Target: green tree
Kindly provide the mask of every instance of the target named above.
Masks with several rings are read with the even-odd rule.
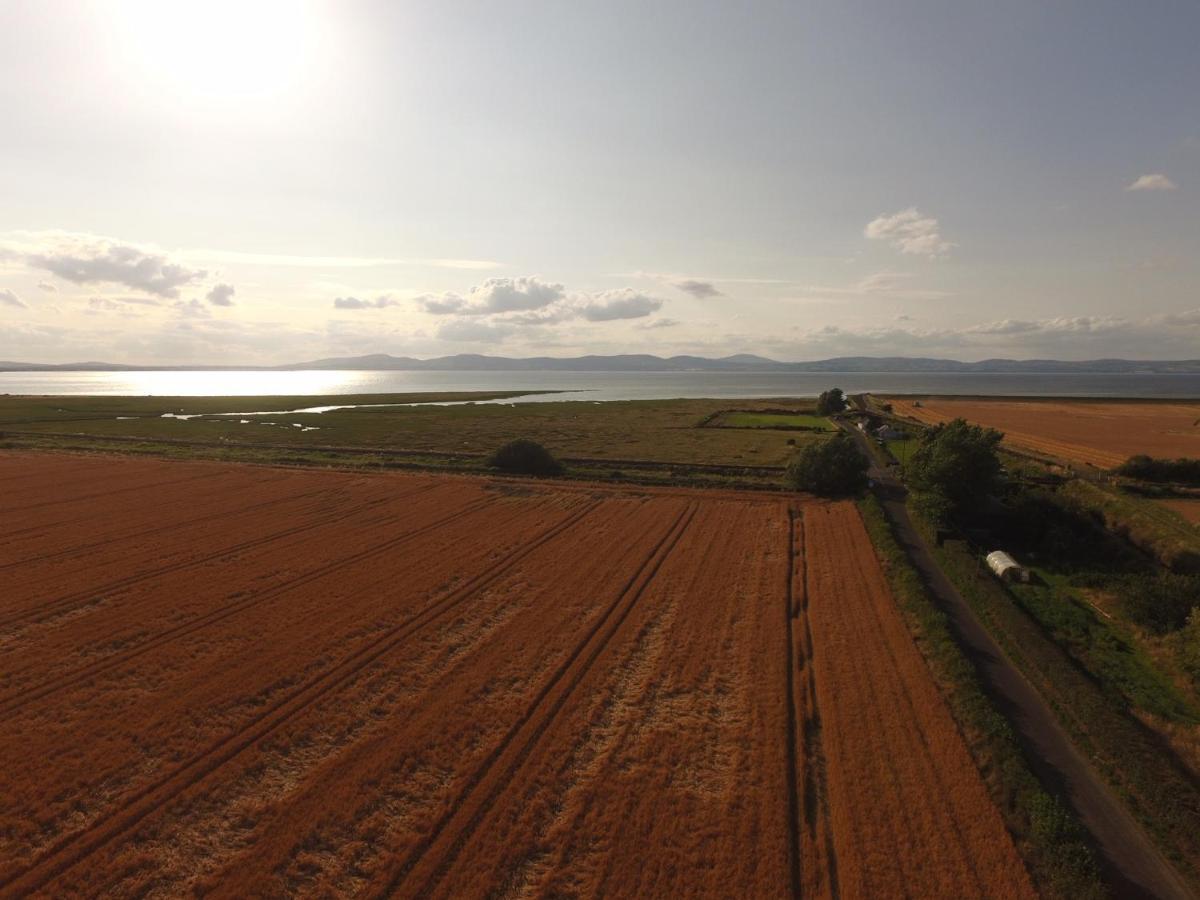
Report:
[[[825,496],[851,495],[866,486],[868,461],[861,453],[854,439],[846,433],[840,432],[833,437],[804,447],[793,459],[786,470],[785,481],[793,489]]]
[[[563,473],[563,467],[548,450],[538,443],[527,439],[516,439],[499,448],[488,461],[488,466],[510,473],[544,476],[557,475]]]
[[[989,494],[997,488],[1001,467],[996,448],[1004,436],[1000,431],[969,424],[962,418],[927,430],[905,470],[906,478],[915,495],[915,503],[929,517],[942,525],[968,514],[981,506]]]
[[[818,398],[816,407],[818,415],[828,415],[841,412],[846,408],[847,404],[842,389],[836,388],[821,393]]]

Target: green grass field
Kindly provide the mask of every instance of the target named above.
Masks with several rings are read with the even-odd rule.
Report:
[[[208,457],[360,464],[365,451],[376,450],[403,456],[409,465],[438,463],[464,469],[480,468],[486,455],[513,438],[532,438],[562,458],[601,461],[624,472],[636,472],[638,462],[650,467],[722,466],[761,470],[762,477],[776,480],[798,445],[824,439],[820,432],[696,427],[728,408],[728,400],[587,401],[446,405],[440,403],[502,399],[520,396],[511,392],[486,394],[418,394],[292,397],[0,397],[0,428],[8,445],[129,449],[134,438],[139,451]],[[375,405],[318,413],[289,412],[299,408],[354,403]],[[769,410],[768,402],[740,401],[751,413],[757,405]],[[275,410],[272,415],[217,415]],[[199,416],[191,419],[163,418],[166,414]]]

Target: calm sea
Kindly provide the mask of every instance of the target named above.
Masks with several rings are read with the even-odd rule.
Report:
[[[641,399],[809,397],[836,385],[848,392],[986,395],[1151,398],[1200,398],[1200,374],[1062,375],[839,373],[803,374],[765,374],[685,372],[656,373],[630,372],[513,372],[311,371],[40,372],[36,373],[0,373],[0,394],[100,395],[229,396],[520,390],[525,391],[570,391],[569,395],[530,396],[529,401],[574,399],[592,401]]]

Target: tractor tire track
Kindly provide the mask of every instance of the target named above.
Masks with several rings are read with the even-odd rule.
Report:
[[[499,578],[525,558],[577,524],[601,504],[594,499],[513,552],[492,564],[465,583],[415,614],[411,619],[390,629],[275,702],[238,731],[216,741],[191,760],[133,794],[124,804],[82,831],[60,839],[32,863],[0,883],[0,890],[19,897],[39,890],[90,855],[139,825],[142,821],[250,747],[264,739],[327,694],[353,680],[371,664]]]
[[[142,491],[192,482],[214,477],[211,472],[205,472],[199,475],[192,475],[188,477],[147,484],[137,484],[92,494],[75,496],[63,499],[46,501],[19,507],[0,508],[0,515],[6,515],[70,503],[75,503],[108,497],[132,491]]]
[[[324,527],[369,510],[433,490],[436,485],[427,485],[405,494],[372,500],[346,511],[234,544],[217,551],[183,562],[175,562],[153,569],[142,570],[136,574],[101,585],[81,590],[48,603],[0,619],[0,629],[6,629],[16,625],[33,624],[73,610],[75,605],[85,604],[99,595],[126,588],[166,575],[173,575],[227,556],[267,545],[278,540]],[[34,588],[55,580],[52,575],[30,588]]]
[[[797,615],[794,598],[795,556],[795,532],[796,510],[790,503],[787,508],[787,551],[785,558],[787,567],[784,616],[786,624],[785,694],[787,706],[786,752],[788,783],[786,812],[787,822],[790,885],[792,897],[799,898],[802,894],[802,838],[799,787],[801,776],[798,748],[800,723],[795,684],[798,661],[796,656],[795,623]]]
[[[814,645],[809,608],[811,595],[804,521],[794,518],[794,507],[790,540],[793,556],[791,591],[795,595],[795,565],[802,567],[800,598],[792,606],[793,623],[799,623],[798,643],[794,666],[801,672],[802,682],[796,700],[803,703],[803,716],[798,715],[804,749],[802,770],[797,775],[803,779],[804,792],[802,796],[806,831],[801,832],[805,844],[813,849],[813,858],[824,863],[824,872],[818,868],[811,873],[801,865],[802,893],[826,894],[834,898],[839,898],[838,860],[834,843],[826,777],[824,751],[821,739],[822,727],[813,659]]]
[[[324,565],[283,583],[242,598],[152,637],[126,652],[103,659],[32,688],[21,689],[18,695],[0,702],[0,716],[6,716],[21,709],[38,700],[120,666],[129,661],[166,644],[224,620],[349,566],[356,565],[476,512],[490,504],[490,498],[482,498],[443,518],[395,536],[381,543]]]
[[[457,800],[417,846],[409,854],[381,892],[388,896],[394,894],[411,878],[420,878],[420,887],[404,894],[414,896],[428,896],[493,806],[513,775],[525,761],[631,612],[696,515],[699,505],[692,502],[678,515],[647,557],[625,583],[621,590],[534,698],[526,710],[474,772]],[[445,835],[452,835],[440,859],[429,862],[429,853]],[[499,766],[503,772],[482,795],[477,794],[489,782],[489,776]],[[455,819],[466,815],[466,820],[453,832],[449,831]],[[542,715],[538,716],[547,700],[561,687]],[[523,731],[528,731],[527,737],[517,745]],[[464,813],[473,804],[474,810]]]
[[[79,554],[121,541],[132,540],[149,535],[160,535],[169,534],[199,524],[219,519],[235,518],[248,513],[314,497],[320,495],[337,493],[328,488],[321,488],[316,490],[262,501],[246,506],[202,515],[195,518],[175,522],[168,526],[149,527],[142,530],[111,535],[103,539],[35,556],[26,557],[7,563],[0,564],[0,571],[40,562],[46,562]]]

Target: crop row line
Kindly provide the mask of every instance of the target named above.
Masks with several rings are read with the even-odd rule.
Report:
[[[427,897],[444,876],[452,863],[573,694],[575,690],[625,621],[696,515],[698,503],[691,503],[682,510],[615,597],[542,687],[524,712],[474,772],[456,801],[410,853],[389,880],[382,892],[386,895],[395,894],[409,879],[420,878],[420,886],[413,891],[403,890],[404,895]],[[429,852],[439,843],[446,845],[440,860],[429,858]],[[465,817],[465,821],[456,829],[450,829],[455,821]]]
[[[121,541],[136,539],[150,534],[159,535],[169,534],[195,525],[214,520],[236,517],[251,512],[294,501],[301,500],[329,492],[329,488],[324,487],[300,494],[288,495],[232,509],[227,509],[202,515],[189,519],[182,519],[165,526],[160,525],[135,531],[106,536],[102,539],[35,556],[29,556],[7,563],[0,564],[0,571],[39,562],[44,562],[71,556]]]
[[[157,634],[123,653],[106,658],[67,673],[31,689],[24,689],[17,695],[0,702],[0,716],[15,712],[40,699],[119,666],[145,653],[214,624],[339,570],[358,564],[420,536],[476,512],[490,503],[490,498],[482,498],[440,519],[394,536],[380,543],[313,569],[283,583],[217,608],[204,615]]]
[[[401,495],[376,499],[340,514],[324,517],[226,546],[216,551],[182,562],[172,562],[154,569],[143,570],[100,586],[92,586],[31,609],[0,619],[0,628],[6,628],[16,624],[35,623],[71,610],[73,604],[85,603],[105,593],[125,588],[166,575],[173,575],[233,554],[256,548],[290,536],[321,528],[361,513],[364,508],[373,508],[397,500],[407,499],[433,489],[436,485],[426,485]],[[45,580],[52,580],[52,575]]]
[[[63,837],[36,860],[1,884],[0,888],[17,896],[35,892],[104,846],[136,827],[139,823],[234,758],[275,731],[329,693],[347,683],[402,642],[508,572],[522,560],[570,528],[599,506],[601,501],[592,501],[428,606],[407,621],[389,629],[269,706],[241,729],[214,742],[188,762],[135,792],[124,805],[80,832]]]
[[[198,475],[190,475],[186,477],[147,484],[142,483],[116,489],[89,494],[74,496],[63,499],[45,501],[18,507],[0,508],[0,514],[7,515],[58,505],[103,498],[133,491],[142,491],[153,488],[165,487],[213,477],[211,472],[206,472]]]

